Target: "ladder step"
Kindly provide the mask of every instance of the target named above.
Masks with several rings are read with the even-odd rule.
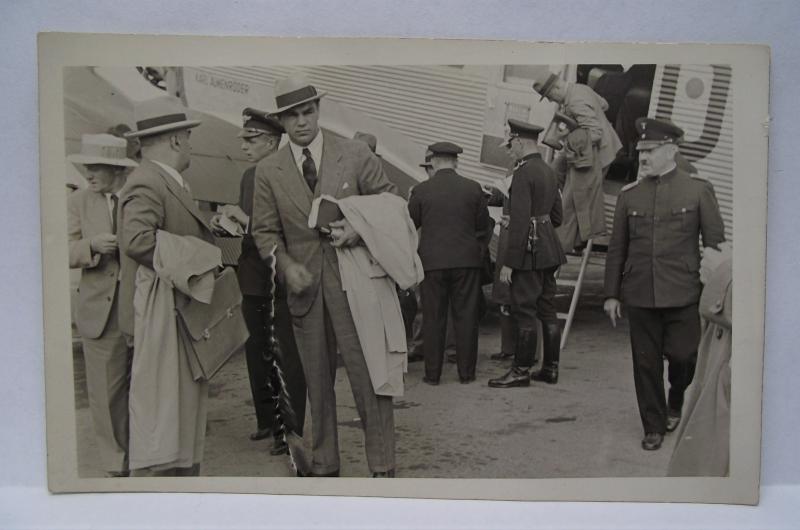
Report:
[[[567,320],[569,315],[567,314],[569,313],[559,313],[561,312],[557,313],[557,318],[561,320]]]
[[[565,286],[576,287],[577,285],[577,280],[563,279],[558,279],[557,282],[556,282],[558,286]]]

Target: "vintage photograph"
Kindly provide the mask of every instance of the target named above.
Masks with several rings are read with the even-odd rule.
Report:
[[[113,489],[148,490],[141,477],[260,477],[318,484],[313,478],[454,479],[572,479],[732,477],[732,398],[740,381],[761,395],[760,381],[736,373],[733,318],[733,248],[740,243],[736,146],[742,102],[735,61],[650,60],[622,52],[587,62],[519,61],[519,53],[481,64],[338,64],[166,63],[63,65],[60,70],[63,129],[47,133],[62,138],[62,177],[48,176],[49,185],[61,184],[64,217],[59,223],[67,250],[56,263],[68,280],[72,371],[58,374],[71,415],[58,424],[74,433],[74,478],[114,484]],[[766,158],[756,188],[766,193]],[[363,482],[369,490],[403,481]],[[755,476],[742,477],[757,489],[757,442]],[[321,482],[335,492],[336,479]]]

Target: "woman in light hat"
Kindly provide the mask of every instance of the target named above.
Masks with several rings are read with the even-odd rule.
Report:
[[[69,267],[81,269],[77,306],[73,318],[82,338],[89,401],[102,467],[108,476],[126,476],[128,472],[128,386],[132,350],[119,329],[117,317],[119,275],[120,267],[116,234],[117,220],[118,193],[125,183],[127,170],[139,164],[127,157],[127,141],[109,134],[87,135],[82,136],[81,152],[67,157],[68,161],[85,168],[88,188],[72,193],[68,199]]]

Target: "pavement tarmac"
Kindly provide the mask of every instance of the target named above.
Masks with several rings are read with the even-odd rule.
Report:
[[[668,434],[660,451],[641,450],[642,430],[635,398],[627,319],[613,329],[602,310],[602,267],[588,270],[580,305],[565,349],[562,353],[558,385],[532,382],[529,388],[495,389],[487,387],[487,380],[504,374],[511,362],[490,361],[489,355],[500,350],[499,314],[494,307],[481,323],[476,382],[460,385],[455,364],[445,363],[440,386],[430,386],[422,382],[423,362],[409,363],[404,396],[394,399],[397,476],[415,478],[529,478],[664,477],[675,439]],[[294,475],[286,456],[270,456],[271,439],[252,442],[247,436],[256,429],[244,354],[236,354],[211,382],[205,455],[200,474],[207,476],[281,477]],[[363,435],[344,367],[337,369],[336,390],[342,477],[370,477],[364,450]],[[78,347],[74,357],[79,476],[96,477],[104,476],[95,458],[96,448],[88,406],[82,357]],[[558,305],[568,306],[568,292],[562,292]],[[306,434],[311,429],[307,417]],[[305,439],[310,452],[310,436]]]

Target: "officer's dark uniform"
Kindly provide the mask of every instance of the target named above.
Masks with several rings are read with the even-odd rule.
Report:
[[[724,226],[711,182],[691,175],[676,167],[665,174],[643,178],[622,188],[616,207],[613,232],[609,245],[605,275],[605,296],[623,301],[629,318],[635,385],[641,419],[647,436],[643,443],[644,449],[657,449],[666,430],[674,430],[680,418],[684,392],[693,377],[700,331],[698,304],[701,288],[699,275],[700,259],[698,236],[702,236],[702,246],[716,248],[724,239]],[[684,132],[670,123],[641,117],[636,123],[640,136],[639,151],[668,142],[677,143]],[[670,384],[669,399],[665,400],[663,378],[663,355],[669,360],[668,376]],[[652,434],[659,435],[646,443]]]
[[[555,174],[538,153],[531,153],[516,162],[509,196],[509,223],[506,249],[499,261],[513,270],[510,289],[511,313],[518,326],[518,339],[513,367],[504,377],[489,380],[489,386],[501,388],[530,385],[529,370],[532,366],[537,344],[536,319],[541,320],[543,329],[543,362],[542,373],[536,375],[541,379],[556,383],[559,357],[560,331],[554,300],[556,292],[555,272],[567,260],[555,231],[562,221],[562,205]],[[537,139],[543,128],[516,120],[509,120],[510,135]]]
[[[441,376],[448,309],[450,307],[455,329],[457,367],[461,383],[467,383],[474,380],[477,359],[478,327],[481,293],[481,274],[485,244],[481,239],[489,224],[489,215],[482,189],[478,183],[461,176],[452,169],[441,169],[430,179],[414,187],[408,206],[410,215],[416,226],[422,229],[418,252],[425,272],[425,278],[421,284],[423,315],[423,332],[425,359],[425,382],[437,384]],[[462,152],[461,148],[449,142],[439,142],[428,147],[434,158],[438,155],[455,156]]]
[[[275,285],[274,319],[272,309],[273,277],[272,265],[261,259],[248,225],[242,238],[241,251],[238,261],[237,274],[243,297],[242,310],[250,336],[245,345],[246,361],[259,431],[252,436],[254,440],[272,434],[275,438],[274,453],[285,452],[276,415],[276,397],[285,382],[297,423],[287,427],[301,436],[304,422],[306,394],[305,381],[295,340],[284,286],[280,284]],[[244,111],[245,124],[239,136],[245,138],[262,134],[281,135],[283,130],[280,124],[264,112],[249,108]],[[240,186],[239,207],[252,219],[255,166],[244,171]],[[273,364],[270,327],[274,330],[279,347],[278,363],[283,373],[282,381]]]

